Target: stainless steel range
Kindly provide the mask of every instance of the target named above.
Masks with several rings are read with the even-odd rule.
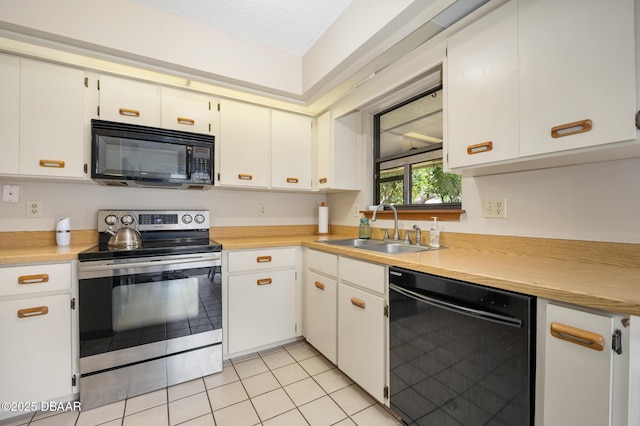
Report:
[[[103,210],[98,211],[99,245],[79,254],[80,399],[84,410],[222,371],[222,319],[220,267],[222,246],[209,238],[209,211]],[[112,235],[124,227],[138,228],[142,245],[114,246]]]

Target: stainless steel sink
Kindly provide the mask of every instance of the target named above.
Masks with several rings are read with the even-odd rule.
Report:
[[[384,242],[379,240],[363,239],[358,238],[354,239],[346,239],[334,240],[318,241],[320,242],[332,245],[336,245],[350,247],[359,247],[361,248],[366,246],[379,245],[384,244]]]
[[[359,238],[355,239],[346,239],[334,240],[318,241],[327,244],[358,248],[364,250],[373,251],[390,254],[396,254],[418,252],[430,250],[428,246],[417,246],[399,242],[362,239]]]
[[[426,246],[418,246],[400,243],[385,243],[387,242],[381,244],[362,247],[361,248],[365,250],[372,251],[380,252],[390,254],[395,254],[410,253],[426,251],[430,250],[430,248]]]

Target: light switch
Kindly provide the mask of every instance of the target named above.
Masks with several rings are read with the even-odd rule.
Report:
[[[19,201],[19,186],[17,185],[3,185],[3,190],[2,201],[5,202],[14,202],[14,203]]]

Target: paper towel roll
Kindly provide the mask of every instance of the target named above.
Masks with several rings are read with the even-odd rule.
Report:
[[[329,225],[329,207],[325,206],[320,206],[319,209],[318,232],[320,234],[328,234],[329,232],[328,223]]]

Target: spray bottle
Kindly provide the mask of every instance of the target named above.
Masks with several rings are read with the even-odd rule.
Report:
[[[429,244],[430,248],[432,248],[436,249],[440,247],[439,242],[440,235],[440,231],[437,222],[437,217],[432,217],[433,221],[433,223],[430,229],[430,235]]]

